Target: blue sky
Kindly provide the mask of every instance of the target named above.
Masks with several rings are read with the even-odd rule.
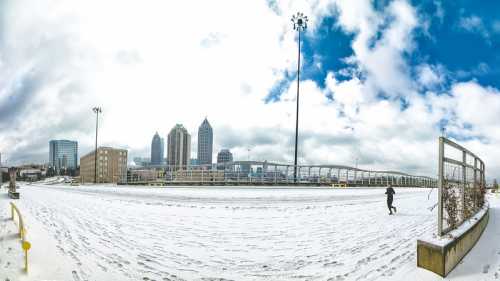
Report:
[[[236,159],[247,159],[250,147],[252,159],[285,162],[293,162],[293,149],[297,56],[297,37],[289,19],[299,10],[309,16],[310,24],[302,42],[301,96],[299,162],[311,164],[323,163],[353,165],[357,158],[362,168],[397,170],[419,174],[436,175],[437,139],[445,126],[448,135],[484,158],[492,176],[500,176],[500,135],[496,122],[500,109],[500,3],[496,1],[417,1],[403,0],[381,1],[357,0],[244,1],[222,0],[215,3],[193,0],[181,1],[83,1],[77,2],[20,0],[0,2],[0,127],[5,133],[0,136],[0,153],[11,163],[47,162],[49,139],[70,139],[78,141],[82,155],[91,150],[93,145],[94,121],[91,108],[99,104],[103,109],[100,144],[127,148],[131,157],[149,155],[151,139],[156,131],[164,138],[175,124],[182,123],[194,137],[199,126],[206,116],[214,128],[214,154],[224,148],[231,149]],[[192,152],[196,151],[196,138],[192,137]]]
[[[500,26],[500,4],[495,1],[483,1],[479,3],[474,1],[411,1],[424,24],[414,31],[415,49],[406,55],[410,68],[414,68],[423,63],[437,65],[442,68],[443,74],[447,76],[440,90],[445,91],[449,87],[451,82],[461,82],[474,80],[485,86],[500,87]],[[303,39],[302,51],[303,59],[302,79],[312,79],[323,88],[328,71],[339,71],[347,66],[343,59],[352,55],[351,43],[354,34],[345,33],[337,25],[337,16],[335,14],[323,18],[315,33]],[[287,73],[285,78],[277,82],[276,86],[270,94],[269,101],[276,101],[279,96],[296,77],[295,72]],[[382,12],[391,1],[375,1],[374,7]],[[349,76],[338,75],[338,80],[349,79]]]

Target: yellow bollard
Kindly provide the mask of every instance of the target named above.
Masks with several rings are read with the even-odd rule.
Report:
[[[23,241],[22,243],[22,247],[25,253],[25,271],[28,272],[28,251],[31,247],[31,244],[27,241]]]

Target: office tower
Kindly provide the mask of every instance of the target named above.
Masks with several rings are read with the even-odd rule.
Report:
[[[177,124],[174,128],[173,127],[168,135],[167,146],[167,153],[168,165],[176,166],[176,169],[182,168],[186,168],[189,164],[191,151],[191,138],[189,134],[185,128],[181,124]]]
[[[211,126],[206,117],[199,127],[198,132],[198,146],[197,153],[198,164],[202,165],[205,164],[212,164],[213,139],[213,131]]]
[[[72,170],[76,170],[78,163],[78,144],[76,141],[64,140],[51,140],[49,143],[49,166],[54,169],[56,174],[60,174],[62,171],[70,169]]]
[[[163,142],[157,132],[152,139],[151,150],[151,165],[161,165],[163,161]]]

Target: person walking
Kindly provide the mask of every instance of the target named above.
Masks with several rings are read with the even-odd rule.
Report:
[[[396,207],[392,206],[393,200],[393,196],[395,193],[394,189],[393,189],[391,184],[389,184],[387,188],[385,193],[387,196],[387,205],[390,212],[389,215],[391,215],[393,214],[392,210],[394,210],[394,212],[397,212]]]

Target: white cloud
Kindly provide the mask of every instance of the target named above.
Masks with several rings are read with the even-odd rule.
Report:
[[[468,31],[475,31],[483,28],[483,24],[481,19],[478,17],[473,15],[473,16],[461,18],[459,23],[460,27],[461,27]]]
[[[445,15],[445,11],[443,7],[442,2],[438,0],[436,0],[435,2],[434,0],[435,8],[435,15],[439,20],[441,24],[443,23]]]
[[[415,10],[405,1],[396,0],[390,3],[384,13],[376,12],[369,1],[360,1],[354,5],[349,1],[337,1],[340,13],[339,20],[340,26],[348,32],[354,32],[356,36],[352,44],[354,55],[352,59],[367,76],[367,86],[372,87],[374,91],[383,91],[385,95],[394,96],[403,95],[412,88],[408,76],[408,69],[403,55],[413,49],[412,31],[418,26],[418,19]],[[376,38],[377,32],[382,32],[381,38]]]
[[[500,33],[500,20],[497,20],[493,22],[492,27],[494,32],[496,33]]]
[[[427,64],[422,64],[416,67],[417,74],[418,83],[424,87],[424,88],[431,89],[444,83],[446,79],[446,74],[443,66],[439,65],[435,66]]]
[[[482,19],[477,16],[473,15],[472,15],[468,17],[461,17],[459,23],[459,27],[469,32],[475,33],[479,33],[480,35],[486,39],[489,39],[490,35],[487,29],[484,25]]]

